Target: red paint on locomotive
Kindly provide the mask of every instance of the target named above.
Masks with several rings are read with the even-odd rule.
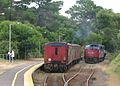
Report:
[[[104,60],[106,54],[104,48],[104,46],[99,44],[89,44],[91,45],[86,45],[84,51],[84,59],[87,64],[89,62],[96,63]]]
[[[93,57],[98,58],[99,56],[99,50],[97,49],[85,49],[84,52],[84,57],[88,57],[93,58]]]

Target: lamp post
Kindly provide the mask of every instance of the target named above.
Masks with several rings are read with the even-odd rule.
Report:
[[[9,52],[11,52],[11,32],[12,24],[9,24]],[[12,0],[10,0],[10,7],[8,9],[10,10],[10,14],[9,18],[10,22],[12,20],[11,17],[11,12],[12,4]]]
[[[11,32],[12,24],[9,24],[9,53],[11,50]]]
[[[11,32],[12,26],[12,24],[9,24],[9,53],[11,50],[11,36],[12,30]],[[10,10],[10,14],[9,19],[11,22],[12,18],[11,12],[12,4],[13,1],[18,2],[22,0],[10,0],[10,7],[8,9]]]
[[[59,34],[59,43],[61,40],[61,36]]]
[[[58,41],[61,42],[62,41],[62,37],[66,34],[61,34],[63,33],[59,34],[58,38],[59,36]]]

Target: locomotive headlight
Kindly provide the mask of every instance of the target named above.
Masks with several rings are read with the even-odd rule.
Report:
[[[51,61],[51,58],[48,58],[48,61]]]

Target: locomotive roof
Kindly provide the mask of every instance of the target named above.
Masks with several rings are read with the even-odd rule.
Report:
[[[90,44],[88,45],[84,46],[86,47],[104,47],[104,45],[100,44]]]
[[[64,44],[68,44],[64,42],[48,42],[50,43],[45,43],[45,45],[52,44],[56,44],[54,43],[58,44],[56,43]]]
[[[59,44],[66,45],[77,46],[81,46],[77,44],[72,44],[64,42],[50,42],[45,44],[46,45],[54,45],[59,46]]]

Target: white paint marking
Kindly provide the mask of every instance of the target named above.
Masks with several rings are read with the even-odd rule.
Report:
[[[15,86],[15,82],[17,77],[19,73],[28,68],[33,65],[30,65],[22,69],[16,73],[14,78],[12,82],[12,86]]]

